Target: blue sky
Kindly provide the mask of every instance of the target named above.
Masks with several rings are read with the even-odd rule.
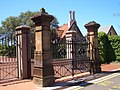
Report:
[[[86,31],[86,28],[85,30],[84,25],[90,21],[95,21],[103,26],[113,25],[119,35],[120,33],[120,16],[114,16],[114,14],[119,13],[120,13],[120,0],[9,0],[2,0],[0,6],[0,22],[6,19],[7,17],[12,16],[17,16],[22,12],[29,11],[27,10],[34,11],[39,11],[40,9],[40,8],[44,7],[48,13],[53,15],[57,17],[60,26],[61,25],[67,23],[69,19],[68,14],[70,10],[75,11],[76,20],[79,27],[82,33],[85,35]]]

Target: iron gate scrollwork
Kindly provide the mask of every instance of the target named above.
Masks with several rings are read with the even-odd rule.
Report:
[[[80,40],[72,41],[65,40],[52,42],[53,59],[53,66],[56,79],[57,78],[63,77],[66,76],[71,76],[69,75],[75,76],[73,75],[78,74],[84,72],[89,72],[90,68],[89,52],[88,51],[89,47],[88,46],[88,42],[87,42],[85,37]]]

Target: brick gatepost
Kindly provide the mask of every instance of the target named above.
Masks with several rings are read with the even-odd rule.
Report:
[[[50,23],[54,18],[51,14],[50,16],[47,12],[46,13],[44,8],[43,7],[40,11],[40,13],[35,15],[30,19],[34,20],[32,21],[35,22],[35,48],[36,46],[34,57],[35,55],[35,59],[33,71],[33,83],[34,83],[42,87],[51,85],[52,84],[55,82],[54,76],[54,72],[52,64],[52,54],[50,46],[51,46],[51,38]]]
[[[95,74],[96,73],[101,72],[101,66],[100,68],[101,64],[100,66],[99,56],[98,41],[98,29],[100,26],[101,25],[93,21],[91,22],[90,22],[86,24],[85,25],[86,30],[87,28],[88,34],[89,45],[90,53],[90,70],[91,74]]]

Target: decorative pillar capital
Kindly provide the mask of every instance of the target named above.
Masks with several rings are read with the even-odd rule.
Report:
[[[88,32],[97,32],[99,27],[100,27],[100,24],[99,24],[94,21],[92,21],[86,24],[85,25],[84,27],[86,28]]]
[[[16,29],[16,31],[21,31],[16,33],[18,34],[25,34],[23,33],[27,34],[25,33],[30,33],[30,29],[31,27],[24,25],[20,25],[22,26],[18,26],[14,29]]]
[[[30,27],[26,25],[20,25],[22,26],[18,26],[17,25],[16,30],[25,29],[30,29]]]
[[[42,8],[39,13],[35,15],[31,18],[34,23],[35,21],[35,25],[43,25],[44,21],[46,24],[46,22],[50,23],[54,18],[53,16],[48,14],[45,10],[46,9]]]
[[[26,25],[20,25],[22,26],[18,26],[14,29],[16,29],[16,31],[21,30],[30,30],[31,27],[30,27]]]

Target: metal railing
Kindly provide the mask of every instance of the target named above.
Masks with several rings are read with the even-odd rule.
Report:
[[[17,45],[16,41],[17,43],[16,36],[11,34],[10,35],[6,35],[0,38],[0,81],[3,80],[17,78],[18,76],[18,68],[16,56],[16,43]]]

